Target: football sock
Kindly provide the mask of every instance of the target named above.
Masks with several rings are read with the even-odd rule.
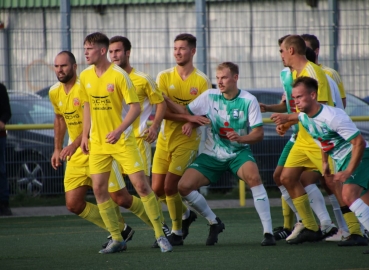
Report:
[[[126,226],[125,221],[121,213],[118,205],[112,200],[112,202],[115,207],[114,207],[116,214],[118,218],[120,231],[122,232],[124,230],[125,226]]]
[[[251,187],[255,207],[258,213],[262,223],[264,231],[264,233],[273,233],[272,224],[270,209],[270,205],[267,193],[263,185],[263,184],[257,186]]]
[[[209,224],[216,224],[219,222],[217,222],[215,213],[211,210],[207,203],[205,199],[199,192],[195,190],[186,196],[182,197],[190,207],[191,207],[202,216],[208,220]]]
[[[314,217],[313,212],[310,206],[309,198],[307,194],[305,194],[292,200],[301,218],[302,222],[306,228],[314,231],[318,231],[319,227]]]
[[[359,199],[355,200],[349,208],[350,208],[350,210],[354,212],[357,218],[360,222],[366,229],[367,230],[369,230],[369,206],[364,203],[362,199],[358,198]]]
[[[144,206],[141,200],[135,196],[132,196],[133,199],[132,204],[130,208],[127,209],[138,217],[145,223],[152,228],[153,228],[153,226],[145,210]]]
[[[163,224],[165,224],[165,220],[162,209],[162,203],[166,204],[164,205],[168,204],[166,202],[166,196],[164,195],[159,197],[158,198],[158,203],[160,215],[160,222]]]
[[[355,234],[362,235],[361,225],[354,212],[352,212],[348,206],[342,206],[341,209],[342,213],[348,227],[348,232],[351,234]]]
[[[304,188],[308,196],[310,203],[310,205],[312,209],[320,221],[321,226],[322,225],[329,225],[333,222],[332,221],[327,210],[324,198],[321,192],[316,185],[317,184],[313,184],[309,185]]]
[[[97,205],[87,202],[86,201],[86,205],[83,211],[78,215],[82,218],[88,221],[93,223],[99,227],[105,230],[107,230],[107,229],[103,221],[99,212],[99,209]]]
[[[342,213],[341,208],[339,204],[335,195],[333,194],[332,194],[328,196],[330,201],[332,205],[333,210],[337,223],[338,227],[342,230],[349,232],[349,230],[346,223]]]
[[[174,194],[176,195],[171,195],[166,197],[167,204],[170,217],[172,221],[172,231],[176,231],[177,233],[175,234],[180,235],[181,235],[182,225],[182,206],[183,204],[182,199],[179,193]]]
[[[284,196],[281,196],[282,208],[282,213],[284,218],[284,222],[283,227],[290,230],[293,228],[294,222],[294,214],[292,210],[289,206],[288,204],[283,197]]]
[[[301,220],[301,218],[298,212],[295,207],[293,202],[286,188],[282,185],[278,187],[279,188],[282,194],[282,196],[288,205],[289,205],[290,209],[294,212],[297,221]]]
[[[153,191],[151,193],[146,196],[140,198],[144,206],[146,212],[153,226],[155,233],[155,238],[157,239],[162,236],[164,236],[162,229],[162,224],[160,220],[160,214],[159,205],[155,195]]]
[[[119,227],[119,223],[115,208],[115,202],[114,204],[111,198],[109,200],[100,204],[98,204],[99,211],[102,219],[107,229],[110,233],[112,237],[113,240],[119,241],[123,241],[123,239],[121,235],[121,231]]]

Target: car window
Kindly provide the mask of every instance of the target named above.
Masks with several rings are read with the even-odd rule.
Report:
[[[345,110],[348,115],[351,116],[369,116],[369,105],[365,102],[359,98],[353,95],[349,94],[347,94],[346,97],[346,106]]]
[[[12,113],[12,116],[9,122],[11,124],[52,124],[54,120],[54,112],[52,107],[50,103],[46,101],[42,100],[37,100],[31,99],[29,100],[16,100],[10,101]]]

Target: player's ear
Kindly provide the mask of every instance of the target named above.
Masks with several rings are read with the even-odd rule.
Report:
[[[192,48],[191,51],[192,55],[195,55],[196,52],[196,48]]]

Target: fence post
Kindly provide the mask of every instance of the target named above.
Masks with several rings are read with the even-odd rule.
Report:
[[[61,49],[64,50],[71,51],[71,45],[70,24],[70,0],[60,0],[60,8],[61,28]]]
[[[206,74],[207,74],[207,56],[206,49],[207,51],[206,32],[207,19],[206,12],[206,1],[204,0],[197,0],[195,1],[196,23],[196,27],[197,49],[197,68]]]
[[[328,2],[329,14],[329,22],[328,20],[329,28],[329,58],[330,66],[337,71],[339,70],[339,67],[337,59],[338,34],[338,11],[337,0],[329,0]]]

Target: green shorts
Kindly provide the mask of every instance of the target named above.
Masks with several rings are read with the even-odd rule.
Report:
[[[256,162],[250,149],[247,148],[239,152],[238,152],[235,158],[225,161],[221,161],[215,157],[210,156],[205,154],[200,154],[195,160],[188,168],[194,169],[198,171],[202,174],[212,183],[216,183],[225,171],[230,170],[236,176],[240,167],[244,164],[249,161]]]
[[[285,163],[292,147],[293,147],[294,143],[295,142],[289,141],[288,141],[283,150],[278,161],[277,166],[284,166]]]
[[[369,165],[368,167],[369,161],[369,150],[367,147],[364,152],[362,160],[359,165],[349,179],[348,179],[343,183],[346,184],[355,184],[360,186],[364,189],[365,193],[369,186]],[[345,162],[344,163],[338,171],[342,171],[346,169],[351,159],[351,152],[346,158]]]

